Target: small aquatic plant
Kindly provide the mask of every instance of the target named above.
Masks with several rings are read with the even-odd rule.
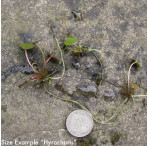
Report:
[[[39,46],[38,46],[42,54],[43,60],[43,65],[41,69],[37,69],[33,66],[37,64],[38,63],[34,63],[32,64],[29,59],[28,55],[27,50],[30,49],[34,48],[36,43],[22,43],[18,45],[20,46],[20,47],[25,50],[25,53],[26,59],[28,63],[34,72],[34,75],[30,78],[28,82],[34,80],[36,80],[38,82],[42,82],[43,80],[50,81],[50,77],[47,72],[46,68],[46,64],[48,63],[52,56],[51,56],[45,61],[44,53],[43,52]],[[19,86],[20,88],[24,83]]]
[[[80,44],[77,45],[76,43],[80,42],[79,41],[77,38],[73,37],[68,37],[66,38],[64,43],[66,47],[64,48],[71,50],[74,54],[78,56],[83,53],[85,54],[89,52],[98,52],[103,58],[104,61],[105,57],[102,53],[100,53],[102,52],[96,49],[94,49],[90,47],[86,47]]]
[[[132,63],[129,68],[128,72],[128,76],[127,85],[122,88],[121,93],[122,94],[124,95],[124,101],[117,107],[113,109],[107,111],[109,114],[109,112],[113,112],[113,114],[108,120],[101,122],[103,124],[111,124],[115,122],[121,114],[133,106],[135,101],[134,97],[144,97],[148,95],[135,95],[135,93],[138,89],[138,88],[137,84],[133,84],[130,80],[130,75],[131,69],[133,66],[134,65],[138,64],[139,67],[139,61],[138,63],[135,59],[135,62]],[[132,103],[124,109],[121,108],[123,108],[123,104],[124,105],[130,100],[132,100]],[[98,123],[100,123],[96,118],[94,120]]]
[[[30,65],[34,72],[34,75],[30,78],[29,82],[30,81],[38,80],[36,81],[39,82],[45,81],[49,83],[49,85],[51,84],[51,80],[54,79],[59,79],[63,77],[65,72],[65,66],[63,57],[63,53],[62,51],[59,43],[58,40],[53,31],[52,25],[50,25],[50,27],[52,31],[53,36],[56,42],[61,55],[61,60],[58,64],[62,63],[63,67],[62,75],[58,77],[53,77],[47,73],[46,66],[47,63],[52,59],[52,55],[50,54],[47,60],[45,60],[44,54],[42,50],[37,44],[40,41],[37,41],[33,43],[23,43],[19,44],[21,48],[25,50],[25,55],[29,65]],[[143,97],[147,95],[135,95],[136,90],[137,92],[138,87],[137,85],[132,83],[130,80],[130,76],[131,68],[136,65],[136,66],[140,67],[140,65],[138,61],[136,60],[134,60],[131,64],[129,68],[128,75],[127,85],[122,89],[122,93],[123,91],[125,97],[123,102],[117,107],[108,111],[108,114],[110,111],[113,112],[112,116],[106,120],[101,121],[93,115],[91,113],[88,109],[78,102],[77,101],[66,98],[63,98],[59,97],[52,93],[47,90],[47,88],[46,83],[44,86],[45,90],[49,95],[53,96],[58,99],[64,101],[66,101],[74,103],[81,107],[82,109],[87,111],[92,117],[96,123],[103,124],[110,124],[114,123],[123,112],[131,107],[134,103],[134,98],[137,97]],[[100,51],[96,49],[94,49],[87,47],[82,46],[81,44],[77,45],[76,42],[77,44],[79,40],[76,38],[70,36],[65,39],[65,43],[64,43],[66,47],[65,48],[73,52],[74,54],[79,56],[81,53],[85,53],[86,54],[89,52],[93,53],[97,60],[100,64],[101,68],[101,79],[99,85],[98,83],[98,87],[102,82],[103,78],[103,68],[102,63],[100,59],[97,55],[96,52],[98,52],[104,59],[104,57]],[[36,63],[31,64],[27,52],[28,49],[31,49],[35,47],[36,44],[42,53],[43,62],[43,66],[37,70],[34,66]],[[132,100],[132,104],[124,109],[122,109],[123,107],[129,100]]]
[[[18,86],[20,87],[27,83],[31,81],[37,81],[37,83],[44,82],[49,83],[47,84],[51,85],[51,80],[54,79],[59,79],[63,77],[65,70],[65,65],[64,63],[62,51],[58,41],[56,37],[54,36],[55,39],[59,50],[61,54],[61,61],[55,69],[56,70],[59,66],[59,65],[62,61],[63,67],[63,71],[61,76],[57,77],[52,77],[51,75],[55,74],[53,70],[52,74],[48,74],[46,67],[46,65],[53,57],[53,60],[59,62],[59,61],[56,57],[51,55],[52,54],[48,54],[49,56],[47,60],[45,60],[45,56],[43,51],[40,47],[40,46],[36,44],[40,41],[36,41],[33,43],[23,43],[19,44],[20,47],[25,50],[25,53],[26,59],[28,63],[34,72],[34,75],[27,81],[26,81],[20,85]],[[27,51],[28,49],[32,49],[36,46],[35,45],[38,47],[42,55],[43,61],[43,66],[41,68],[37,69],[33,66],[35,65],[39,66],[37,65],[39,64],[35,63],[32,64],[29,59]]]
[[[137,63],[136,61],[132,63],[129,68],[128,75],[128,81],[127,86],[123,88],[124,94],[125,94],[125,98],[123,102],[117,107],[113,109],[107,111],[109,114],[109,112],[113,112],[112,116],[106,120],[102,121],[99,120],[95,117],[97,116],[92,115],[90,111],[88,109],[78,102],[70,99],[65,99],[57,96],[48,91],[46,87],[45,88],[46,92],[51,95],[58,99],[62,100],[63,101],[68,101],[76,104],[82,108],[82,109],[87,111],[92,117],[96,123],[101,124],[113,124],[116,120],[117,122],[117,120],[121,114],[127,110],[132,106],[134,105],[134,98],[137,97],[144,97],[147,95],[135,95],[133,94],[137,91],[137,87],[138,88],[136,84],[131,84],[130,81],[130,72],[133,65]],[[124,109],[122,109],[123,107],[130,99],[132,99],[132,103]]]
[[[97,86],[98,86],[97,88],[100,86],[103,80],[103,67],[102,62],[105,58],[105,56],[101,53],[102,52],[96,49],[94,49],[90,47],[86,47],[80,44],[77,44],[79,41],[77,38],[69,36],[69,37],[66,38],[64,43],[65,45],[65,49],[67,49],[73,52],[76,57],[79,58],[81,55],[89,53],[89,52],[93,54],[97,60],[97,61],[100,65],[101,69],[101,75],[98,75],[97,78],[96,83],[97,81]],[[100,54],[102,58],[102,61],[100,58],[96,53],[96,52]],[[97,98],[97,91],[95,95]]]

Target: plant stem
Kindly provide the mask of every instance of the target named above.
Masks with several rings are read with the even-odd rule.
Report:
[[[28,80],[19,85],[17,86],[20,88],[26,84],[29,83],[30,80]]]
[[[42,54],[43,59],[43,63],[45,63],[45,58],[44,53],[40,46],[36,44],[36,45],[39,49]]]
[[[63,54],[60,46],[57,38],[56,37],[55,35],[54,37],[55,39],[59,50],[61,55],[61,59],[63,66],[63,71],[61,76],[59,77],[51,77],[51,79],[59,79],[63,77],[65,73],[65,65],[63,57]]]
[[[98,52],[105,60],[105,56],[101,53],[102,52],[96,49],[91,49],[91,51],[95,51]]]
[[[40,72],[34,68],[31,63],[28,57],[27,50],[26,48],[25,50],[25,55],[27,60],[29,64],[33,70],[34,71],[38,73]]]
[[[61,76],[59,77],[51,77],[51,79],[59,79],[63,77],[65,73],[65,66],[63,56],[62,50],[59,44],[58,38],[57,40],[55,33],[54,35],[54,33],[51,22],[50,24],[50,28],[52,32],[52,34],[55,39],[59,50],[61,55],[61,59],[63,66],[63,71]]]
[[[103,78],[103,66],[100,60],[96,54],[97,53],[95,53],[92,51],[91,51],[96,58],[99,63],[101,67],[101,79],[99,84],[98,87],[102,84]]]
[[[55,95],[50,92],[45,88],[45,91],[49,94],[53,96],[58,99],[62,100],[63,101],[67,101],[75,103],[81,107],[81,108],[86,110],[87,111],[88,111],[85,107],[76,101],[69,99],[64,99],[59,97]]]
[[[117,118],[123,113],[133,106],[135,102],[134,98],[132,97],[134,96],[131,96],[133,101],[131,105],[127,106],[127,108],[126,108],[121,112],[119,113]]]
[[[136,63],[138,62],[134,62],[130,65],[128,73],[128,89],[130,85],[130,73],[132,66]]]
[[[46,61],[43,66],[42,68],[42,72],[46,71],[45,70],[45,67],[48,62],[52,57],[51,55]]]
[[[126,108],[120,112],[117,116],[117,117],[113,122],[115,123],[118,119],[120,115],[126,111],[133,106],[135,102],[133,97],[132,96],[133,102],[131,105],[127,106],[127,108]]]
[[[146,97],[148,95],[131,95],[134,97]]]
[[[111,120],[115,117],[117,113],[124,104],[128,99],[127,97],[117,108],[117,109],[113,115],[112,117],[105,121],[103,122],[105,123],[109,122]]]
[[[51,95],[60,100],[65,101],[73,102],[74,103],[81,107],[81,109],[86,110],[92,117],[96,123],[103,124],[111,124],[114,122],[107,123],[110,121],[114,118],[117,113],[127,100],[127,98],[124,100],[122,104],[121,103],[119,107],[117,107],[117,109],[113,116],[107,120],[105,121],[100,121],[95,118],[90,112],[88,109],[78,102],[70,99],[64,99],[57,96],[48,91],[45,87],[44,85],[44,87],[46,92],[50,95]]]
[[[56,73],[57,70],[60,64],[59,62],[58,64],[55,68],[54,70],[49,76],[51,76]],[[52,77],[50,77],[50,78],[51,78]]]

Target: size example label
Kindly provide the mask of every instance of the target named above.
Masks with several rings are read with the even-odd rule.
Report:
[[[1,145],[10,146],[10,145],[14,145],[18,146],[16,145],[20,146],[21,144],[21,146],[25,145],[30,146],[37,145],[40,143],[35,139],[34,139],[30,141],[20,141],[16,139],[14,141],[10,141],[2,139],[1,141]]]
[[[67,145],[74,145],[74,144],[76,140],[66,140],[68,141],[62,140],[54,140],[42,139],[38,141],[39,140],[35,139],[29,141],[25,140],[27,141],[21,140],[23,141],[16,139],[12,141],[10,141],[2,139],[1,141],[1,145],[8,146],[12,146],[10,145],[15,146],[35,146],[41,144],[46,146],[55,145],[60,145],[60,146],[64,145],[62,146]]]

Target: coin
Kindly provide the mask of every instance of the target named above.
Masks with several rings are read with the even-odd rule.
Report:
[[[91,131],[93,127],[93,120],[89,113],[87,111],[83,110],[76,110],[72,112],[72,114],[71,112],[67,118],[66,122],[66,126],[69,133],[76,137],[83,137],[89,134]]]

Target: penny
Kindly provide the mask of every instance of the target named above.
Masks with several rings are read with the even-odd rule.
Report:
[[[72,112],[72,114],[71,112],[67,118],[66,123],[67,131],[68,129],[69,133],[76,137],[83,137],[89,134],[91,131],[93,127],[93,120],[89,113],[87,111],[83,110],[76,110]]]

